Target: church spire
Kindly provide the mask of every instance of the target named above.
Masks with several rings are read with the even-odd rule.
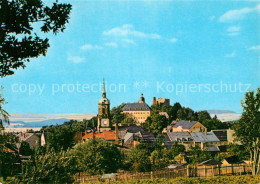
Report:
[[[105,82],[105,79],[103,77],[103,88],[102,97],[105,98],[106,96]]]

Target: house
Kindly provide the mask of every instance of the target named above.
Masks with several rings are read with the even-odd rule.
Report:
[[[186,150],[188,150],[192,147],[194,146],[194,141],[192,137],[189,132],[167,132],[167,135],[169,139],[172,143],[172,145],[177,142],[178,143],[184,145]],[[168,142],[167,145],[170,145]]]
[[[235,134],[234,130],[230,129],[225,129],[223,130],[211,130],[211,132],[212,132],[217,136],[220,141],[221,146],[222,145],[237,144],[241,144],[240,142],[235,140],[234,132]]]
[[[218,147],[220,142],[218,138],[216,137],[214,133],[210,132],[205,133],[203,132],[190,132],[191,135],[194,140],[194,144],[201,147],[202,150],[211,151],[220,151]]]
[[[145,103],[145,97],[144,99],[143,95],[142,93],[140,99],[138,103],[126,103],[122,109],[122,113],[128,118],[132,118],[138,123],[144,123],[147,118],[151,115],[151,110],[149,106]]]
[[[201,122],[195,121],[191,121],[182,120],[178,121],[174,121],[171,123],[171,127],[168,126],[167,129],[167,131],[178,132],[207,132],[207,128],[200,123]]]
[[[122,139],[123,143],[124,146],[129,147],[134,147],[136,146],[142,141],[146,142],[148,144],[153,144],[154,140],[155,142],[155,138],[153,134],[154,133],[149,132],[140,126],[134,125],[127,125],[119,128],[119,139]]]
[[[40,140],[39,136],[38,136],[34,133],[19,133],[17,136],[19,140],[20,143],[24,142],[23,141],[28,143],[32,149],[37,147],[40,146]]]
[[[82,141],[87,141],[89,139],[93,139],[95,137],[97,139],[101,139],[111,142],[115,142],[116,140],[116,135],[115,131],[108,131],[104,130],[103,132],[96,132],[98,133],[93,132],[87,133],[82,137]]]
[[[218,146],[220,141],[219,140],[212,132],[204,133],[206,132],[167,132],[167,134],[169,139],[172,143],[173,144],[176,142],[181,144],[185,146],[186,151],[193,147],[198,146],[203,150],[208,151],[219,151],[219,150]],[[167,143],[168,147],[171,144]]]
[[[222,163],[214,159],[210,159],[205,161],[204,161],[198,164],[198,166],[220,166]]]
[[[155,105],[164,106],[162,105],[166,106],[170,106],[170,99],[160,98],[156,99],[156,97],[153,97],[153,100],[152,105]]]
[[[226,166],[239,165],[244,163],[244,161],[241,161],[238,156],[234,156],[236,155],[232,156],[226,158],[221,161],[223,166]]]
[[[186,168],[184,167],[188,164],[186,163],[181,163],[179,164],[172,164],[167,167],[169,169],[181,169]]]
[[[227,130],[211,130],[211,132],[215,134],[215,135],[219,140],[220,141],[220,145],[227,145],[228,144],[227,137]]]

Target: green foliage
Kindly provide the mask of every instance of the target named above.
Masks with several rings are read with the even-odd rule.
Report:
[[[177,118],[181,120],[185,120],[196,121],[197,119],[197,115],[192,109],[183,107],[184,108],[179,109],[177,112]]]
[[[165,136],[162,134],[158,134],[155,140],[154,145],[154,149],[157,150],[161,150],[165,147],[164,144],[165,140]]]
[[[169,157],[170,159],[174,159],[175,157],[181,153],[184,153],[185,151],[185,146],[177,143],[177,142],[173,145],[172,146],[169,151]]]
[[[34,58],[42,55],[46,56],[47,49],[49,46],[49,41],[46,37],[45,39],[39,37],[34,29],[35,25],[39,25],[41,32],[45,33],[52,32],[56,35],[59,31],[63,32],[65,28],[65,24],[68,23],[69,15],[72,8],[70,4],[59,4],[55,2],[52,6],[45,6],[42,0],[24,1],[26,0],[0,0],[0,23],[1,27],[0,32],[0,54],[0,76],[3,77],[14,74],[13,70],[21,67],[24,68],[25,66],[25,62],[29,62],[30,58]]]
[[[3,87],[0,87],[0,132],[4,129],[3,122],[10,124],[9,123],[9,116],[8,112],[3,109],[3,107],[6,103],[7,105],[7,103],[3,97],[2,93],[3,89]]]
[[[82,172],[86,172],[90,174],[100,174],[117,172],[117,169],[119,169],[121,165],[121,156],[120,152],[116,147],[116,146],[110,143],[100,139],[96,140],[95,139],[94,140],[90,140],[86,141],[88,142],[76,144],[71,151],[70,149],[70,155],[75,156],[76,158],[78,171]]]
[[[152,122],[150,126],[151,131],[154,133],[161,133],[163,129],[164,128],[168,125],[168,121],[166,117],[162,115],[156,114],[152,114],[151,116],[151,120]]]
[[[118,106],[113,108],[110,113],[112,123],[115,124],[115,123],[119,123],[123,122],[124,118],[124,114],[122,114],[122,108],[123,108],[125,104],[124,103]]]
[[[198,164],[204,161],[212,158],[211,154],[210,153],[206,151],[202,151],[200,147],[196,146],[194,147],[192,147],[190,151],[186,154],[189,156],[189,160],[188,161],[189,163],[194,165],[197,164]]]
[[[61,125],[43,127],[40,132],[47,132],[49,133],[47,137],[47,146],[53,148],[57,151],[63,150],[67,150],[68,148],[72,148],[75,144],[74,137],[77,131],[78,132],[83,132],[88,128],[96,128],[97,123],[97,119],[98,118],[94,117],[89,120],[85,120],[81,121],[71,120]]]
[[[169,158],[169,153],[167,149],[165,147],[164,149],[156,150],[155,150],[151,153],[152,167],[151,166],[152,171],[161,170],[166,168],[169,164],[170,163]]]
[[[260,175],[254,176],[247,175],[244,175],[240,176],[234,176],[208,177],[195,177],[187,178],[189,177],[181,178],[180,177],[176,178],[167,180],[165,179],[155,179],[151,180],[147,179],[139,180],[135,179],[126,181],[115,181],[112,183],[117,184],[141,184],[139,183],[146,184],[154,184],[158,183],[163,184],[170,184],[168,183],[175,184],[203,184],[201,183],[210,184],[252,184],[259,183],[260,179]],[[88,182],[84,184],[100,184],[104,182],[102,182]]]
[[[207,129],[207,131],[215,130],[220,129],[227,129],[229,128],[228,124],[224,123],[219,120],[218,120],[216,116],[215,116],[211,119],[207,119],[201,122]]]
[[[13,149],[17,147],[14,145],[18,142],[17,138],[14,135],[10,134],[5,134],[1,135],[0,133],[0,177],[3,177],[3,180],[7,180],[5,179],[9,176],[13,176],[19,172],[16,162],[17,164],[19,161],[19,156],[17,152],[8,152],[11,150],[15,150]]]
[[[206,120],[211,120],[211,118],[210,114],[206,111],[200,111],[197,113],[198,117],[198,121],[202,123],[203,122],[208,121]]]
[[[249,160],[250,156],[249,152],[245,146],[243,145],[232,144],[227,146],[227,151],[230,155],[231,156],[235,155],[236,156],[240,159],[238,160]]]
[[[33,150],[31,149],[29,143],[28,143],[24,141],[22,141],[21,144],[19,151],[19,154],[25,156],[29,156],[33,154]]]
[[[47,146],[53,148],[57,151],[64,150],[66,150],[74,145],[74,137],[75,133],[71,127],[69,126],[59,125],[55,125],[57,126],[51,126],[44,129],[45,131],[50,133],[47,138]]]
[[[127,155],[125,160],[128,165],[130,166],[130,170],[137,172],[143,172],[150,171],[151,169],[151,162],[149,158],[150,153],[149,150],[142,145],[140,147],[138,144],[137,148],[135,148],[129,149],[131,150],[127,152]]]
[[[52,149],[48,151],[43,155],[35,155],[35,156],[32,163],[23,163],[23,168],[22,178],[20,178],[20,182],[23,183],[72,183],[73,181],[73,177],[72,177],[76,172],[76,158],[63,151],[57,153]]]
[[[255,174],[259,172],[260,170],[260,122],[260,88],[258,88],[256,94],[254,91],[250,91],[245,94],[245,99],[242,103],[243,111],[241,118],[237,123],[235,123],[233,127],[235,131],[235,134],[238,140],[249,150],[250,154],[250,159],[253,161],[252,166],[252,173]]]
[[[122,124],[137,124],[137,122],[132,118],[129,117],[125,118],[122,122]]]

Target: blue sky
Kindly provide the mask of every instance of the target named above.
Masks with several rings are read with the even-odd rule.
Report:
[[[260,79],[259,53],[260,49],[259,37],[260,21],[260,5],[253,1],[197,1],[82,1],[68,1],[73,7],[70,21],[65,32],[55,36],[50,34],[46,35],[50,40],[50,46],[46,57],[39,57],[26,64],[27,68],[17,70],[15,74],[1,79],[1,85],[5,88],[4,95],[8,103],[4,108],[11,113],[97,113],[97,103],[101,96],[97,86],[105,78],[108,85],[107,95],[111,102],[111,107],[116,106],[124,102],[137,102],[142,92],[150,105],[153,97],[171,98],[171,104],[178,102],[195,110],[213,109],[230,110],[237,112],[241,112],[240,102],[244,95],[246,89],[254,90],[259,87]],[[85,84],[85,90],[81,89]],[[242,86],[240,91],[238,85]]]

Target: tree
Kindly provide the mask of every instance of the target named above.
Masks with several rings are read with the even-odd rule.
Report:
[[[43,155],[36,154],[34,158],[32,163],[23,163],[22,177],[20,182],[18,183],[73,183],[73,177],[77,170],[76,169],[76,158],[68,154],[68,152],[60,151],[62,152],[56,152],[52,149],[48,151]]]
[[[177,118],[177,114],[178,110],[182,108],[181,104],[177,102],[177,103],[174,104],[172,108],[171,114],[170,117],[171,115],[171,120],[176,120]]]
[[[235,134],[238,140],[249,150],[250,156],[250,160],[252,164],[252,174],[255,175],[260,171],[260,88],[258,88],[256,93],[253,91],[246,92],[244,101],[241,103],[243,110],[242,116],[238,122],[234,124],[234,128]]]
[[[174,145],[173,144],[169,151],[169,157],[170,159],[174,159],[175,157],[181,153],[184,153],[185,151],[185,146],[181,144],[178,144],[176,141]]]
[[[5,181],[8,176],[13,176],[19,172],[18,169],[17,164],[19,161],[19,156],[17,152],[13,150],[17,149],[16,148],[15,144],[18,142],[17,137],[11,134],[0,134],[0,177],[3,177],[4,181]]]
[[[2,93],[3,89],[3,87],[0,87],[0,133],[4,128],[3,124],[4,122],[8,124],[9,124],[9,115],[7,111],[3,109],[3,107],[6,103],[7,105],[7,103],[3,97]]]
[[[207,119],[202,122],[201,123],[207,128],[207,132],[208,131],[219,129],[228,129],[229,127],[230,126],[226,123],[222,122],[216,118],[218,117],[216,116],[215,116],[211,119]]]
[[[164,148],[165,148],[164,144],[165,142],[165,138],[163,134],[158,134],[155,140],[154,144],[154,148],[155,150],[159,150],[159,151],[163,149]]]
[[[196,146],[194,147],[192,147],[190,151],[188,153],[190,160],[189,158],[189,163],[194,165],[202,162],[211,158],[212,158],[209,152],[205,151],[203,151],[199,148],[201,147]]]
[[[19,153],[20,155],[29,156],[33,154],[33,151],[30,147],[29,143],[28,143],[24,141],[22,141],[21,144],[19,151]]]
[[[127,152],[126,162],[128,162],[130,166],[130,170],[137,172],[144,172],[151,171],[151,162],[149,156],[150,156],[150,152],[145,146],[141,144],[141,146],[138,145],[136,148],[132,148],[129,152]]]
[[[210,114],[206,111],[200,111],[196,114],[198,114],[198,120],[201,124],[202,123],[208,120],[211,120],[211,118]]]
[[[47,6],[40,0],[0,0],[0,27],[1,25],[0,34],[0,76],[3,77],[14,74],[14,69],[21,68],[19,67],[25,68],[25,62],[30,62],[30,58],[34,58],[41,55],[45,56],[49,46],[49,41],[46,37],[45,39],[39,37],[34,29],[36,25],[40,27],[41,32],[45,33],[52,32],[56,34],[65,30],[65,24],[68,23],[69,15],[71,11],[72,7],[70,4],[59,4],[55,2],[51,7]]]
[[[163,169],[169,165],[169,160],[168,151],[165,147],[164,149],[158,150],[154,150],[151,154],[152,165],[151,169],[154,171]]]
[[[168,125],[168,121],[166,117],[162,115],[157,114],[153,114],[152,116],[151,114],[151,118],[152,122],[150,127],[152,132],[155,133],[161,133],[163,129],[164,128]]]
[[[42,131],[48,132],[50,133],[47,138],[47,146],[53,148],[57,151],[64,150],[66,150],[74,145],[74,139],[75,133],[71,127],[72,126],[61,125],[58,125],[54,126],[50,126],[43,129]]]
[[[197,115],[192,109],[183,107],[177,111],[177,118],[183,120],[187,120],[196,121],[197,119]]]
[[[117,169],[119,169],[121,165],[121,154],[120,152],[115,145],[100,139],[95,140],[97,139],[92,140],[92,139],[84,143],[80,143],[74,146],[72,150],[70,150],[70,155],[75,156],[77,161],[78,171],[82,172],[86,172],[90,174],[100,174],[117,172]]]
[[[125,104],[124,103],[118,106],[113,108],[110,113],[112,122],[113,124],[117,123],[121,123],[124,119],[124,114],[122,114],[122,108],[123,108]]]

